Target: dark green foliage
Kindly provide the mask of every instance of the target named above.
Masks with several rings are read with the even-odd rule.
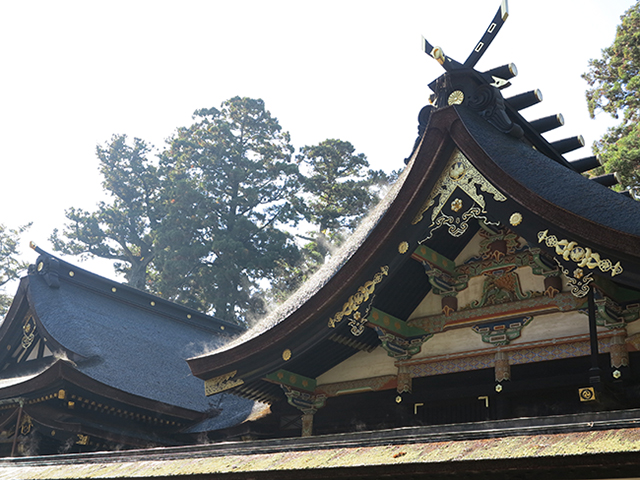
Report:
[[[382,171],[371,170],[364,154],[356,154],[352,143],[334,139],[328,139],[314,146],[303,147],[298,159],[306,169],[303,185],[306,206],[303,211],[306,220],[316,227],[314,232],[316,246],[314,250],[318,251],[324,259],[330,248],[341,245],[345,235],[353,231],[361,220],[380,199],[380,191],[391,182],[396,174],[389,176]]]
[[[221,109],[200,110],[195,113],[193,126],[177,130],[161,160],[168,173],[168,212],[161,234],[164,249],[159,253],[157,268],[161,271],[156,286],[163,296],[213,312],[218,317],[230,320],[240,318],[246,321],[265,310],[259,295],[259,281],[273,279],[278,262],[297,262],[298,250],[291,236],[280,228],[297,218],[295,195],[299,187],[298,168],[292,157],[293,149],[288,135],[265,108],[261,100],[236,97],[223,103]]]
[[[56,228],[50,238],[56,250],[70,255],[92,255],[117,261],[116,270],[125,274],[128,283],[135,288],[144,289],[147,282],[147,271],[155,256],[158,229],[164,215],[164,210],[160,187],[162,178],[158,169],[148,157],[152,149],[143,141],[136,138],[130,146],[125,135],[115,135],[105,147],[97,146],[97,153],[103,178],[102,187],[113,197],[110,203],[100,202],[96,211],[89,212],[71,207],[65,213],[70,222],[65,227],[62,239]]]
[[[302,195],[304,202],[301,212],[314,229],[306,234],[298,236],[307,242],[302,251],[303,261],[296,265],[279,264],[280,274],[273,286],[272,293],[277,299],[286,297],[288,292],[298,287],[323,264],[327,256],[341,245],[360,222],[379,201],[386,188],[396,179],[398,171],[388,175],[382,171],[371,170],[364,154],[356,154],[355,149],[351,143],[335,139],[328,139],[316,145],[303,147],[298,158],[304,173]]]
[[[590,86],[587,92],[588,109],[592,117],[599,111],[603,111],[621,120],[620,124],[611,128],[594,146],[594,152],[601,156],[606,172],[618,172],[623,187],[640,187],[640,130],[638,126],[640,119],[640,2],[636,2],[621,18],[622,22],[618,27],[614,44],[602,50],[602,58],[590,60],[589,71],[582,76]]]
[[[351,143],[328,139],[316,146],[304,148],[295,160],[289,136],[265,108],[263,100],[235,97],[223,103],[220,109],[211,108],[195,111],[193,125],[178,129],[160,154],[151,160],[151,149],[139,138],[128,144],[125,136],[114,136],[109,144],[97,150],[105,190],[111,195],[113,201],[100,203],[94,213],[72,208],[66,212],[69,221],[61,235],[55,230],[51,238],[56,250],[75,255],[92,255],[117,261],[117,269],[125,274],[129,284],[228,320],[248,324],[267,311],[263,298],[280,301],[295,289],[323,263],[330,251],[338,246],[379,198],[379,192],[392,178],[380,171],[370,170],[364,154],[356,154]],[[295,227],[302,218],[312,225],[313,230],[303,237],[308,243],[301,249],[286,228]],[[307,175],[300,174],[299,165]]]
[[[18,260],[19,250],[19,237],[30,225],[30,224],[14,229],[10,229],[0,223],[0,290],[9,282],[18,279],[23,272],[27,269],[29,263]],[[9,308],[13,297],[0,292],[0,317],[4,316]]]

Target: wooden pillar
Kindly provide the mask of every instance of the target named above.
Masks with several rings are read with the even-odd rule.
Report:
[[[410,371],[408,366],[404,365],[400,365],[398,368],[397,381],[397,391],[399,394],[412,392],[412,379]]]
[[[624,328],[617,331],[611,339],[610,348],[610,360],[612,368],[618,368],[629,365],[629,354],[626,345],[626,329]]]
[[[499,383],[503,381],[510,380],[510,367],[508,354],[506,352],[498,351],[495,355],[494,363],[495,375],[495,381]]]
[[[316,411],[325,405],[326,397],[323,395],[318,395],[300,391],[285,385],[281,385],[287,398],[289,404],[300,410],[303,414],[301,418],[302,421],[301,436],[304,437],[312,436],[313,432],[313,418]]]
[[[15,427],[15,431],[13,440],[11,453],[11,457],[14,457],[15,455],[17,444],[18,437],[20,430],[20,426],[22,417],[24,401],[20,400],[18,413]]]
[[[601,371],[598,360],[598,342],[597,331],[596,312],[594,296],[594,288],[592,285],[587,293],[588,301],[588,307],[589,327],[591,354],[590,352],[591,363],[591,367],[589,371],[589,381],[596,391],[600,391],[602,387],[601,380]]]
[[[313,421],[314,413],[304,413],[302,416],[302,428],[301,437],[308,437],[312,436],[313,432]]]

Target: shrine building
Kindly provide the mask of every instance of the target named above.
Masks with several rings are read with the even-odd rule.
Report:
[[[45,254],[23,283],[0,334],[1,365],[11,375],[0,384],[0,420],[5,431],[5,456],[11,443],[25,443],[20,414],[42,435],[60,430],[74,440],[88,436],[103,444],[127,437],[134,448],[151,438],[159,448],[0,459],[0,475],[9,478],[67,478],[318,479],[322,478],[449,479],[536,479],[637,478],[640,471],[640,204],[627,193],[613,191],[614,175],[589,175],[600,164],[595,156],[569,162],[564,155],[585,145],[580,136],[550,143],[543,134],[563,125],[561,114],[529,122],[521,112],[543,99],[539,91],[502,95],[517,75],[512,63],[481,73],[474,67],[507,18],[505,1],[467,61],[459,63],[425,41],[425,52],[441,63],[446,73],[430,84],[434,98],[419,114],[419,137],[396,184],[345,245],[321,270],[283,305],[254,328],[230,340],[223,336],[237,327],[108,282]],[[203,353],[190,355],[186,346],[194,341],[213,342]],[[113,310],[125,321],[112,325]],[[123,424],[136,421],[136,432]],[[187,446],[172,447],[181,438]]]

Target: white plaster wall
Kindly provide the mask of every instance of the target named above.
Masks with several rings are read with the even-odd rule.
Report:
[[[578,335],[588,335],[589,331],[587,315],[576,311],[571,312],[558,312],[534,317],[531,323],[523,329],[520,337],[509,344],[514,345],[539,341],[551,341]],[[414,356],[413,359],[434,357],[451,354],[495,348],[495,347],[482,341],[481,335],[476,333],[469,327],[450,330],[436,334],[423,345],[421,352]],[[636,327],[640,332],[640,320]]]
[[[627,335],[630,336],[635,334],[640,333],[640,320],[637,320],[628,324],[627,325]]]
[[[485,275],[481,275],[469,279],[468,286],[467,288],[459,292],[457,296],[458,302],[458,310],[461,310],[469,306],[473,301],[478,300],[482,297],[483,288],[485,279]]]
[[[487,348],[492,348],[492,346],[483,342],[480,335],[474,332],[468,327],[464,328],[458,329],[438,333],[424,343],[420,353],[412,357],[413,359],[433,357]]]
[[[525,294],[530,291],[537,292],[544,292],[545,289],[544,284],[544,276],[534,274],[532,268],[528,266],[524,267],[519,267],[516,271],[518,275],[522,291]]]
[[[437,315],[442,313],[442,309],[441,298],[439,295],[435,295],[431,290],[425,297],[415,310],[413,311],[409,317],[409,320],[420,317],[433,315]],[[425,281],[428,281],[425,274]]]
[[[394,359],[388,356],[386,351],[381,346],[370,352],[359,352],[333,368],[316,378],[317,385],[321,385],[333,383],[387,375],[397,375],[397,368],[394,363]]]
[[[588,317],[584,314],[576,311],[570,312],[558,312],[534,317],[529,325],[524,327],[520,337],[514,340],[510,344],[512,345],[543,340],[553,340],[571,336],[589,334]]]

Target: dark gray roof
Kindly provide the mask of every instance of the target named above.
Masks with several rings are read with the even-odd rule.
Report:
[[[525,143],[500,132],[479,116],[463,107],[456,108],[464,122],[465,126],[477,142],[500,168],[519,183],[551,203],[598,224],[623,232],[640,236],[640,203],[593,181],[574,171],[552,160]]]
[[[94,380],[131,394],[180,407],[202,412],[214,409],[223,410],[217,421],[226,423],[226,413],[238,423],[251,412],[253,402],[227,394],[205,397],[202,381],[192,376],[185,359],[208,350],[217,348],[231,338],[222,333],[219,321],[213,317],[187,318],[188,310],[147,294],[89,273],[65,262],[61,262],[59,288],[50,287],[44,276],[36,273],[29,276],[29,298],[44,328],[61,346],[85,358],[75,361],[78,370]],[[73,268],[74,276],[68,277],[68,268]],[[178,317],[179,312],[183,312],[183,318]]]

